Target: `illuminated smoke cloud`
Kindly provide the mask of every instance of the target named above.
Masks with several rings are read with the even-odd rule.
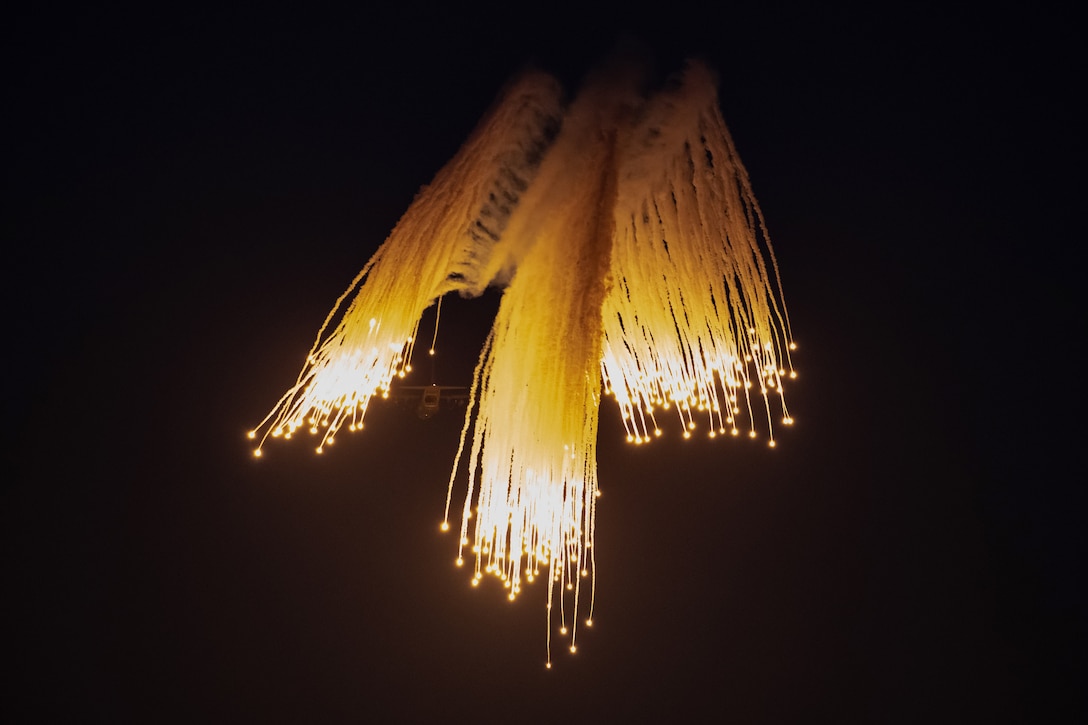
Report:
[[[422,311],[448,291],[474,297],[490,285],[505,287],[500,308],[477,365],[464,426],[447,493],[444,529],[468,444],[466,499],[460,516],[458,566],[471,557],[474,586],[488,573],[498,578],[511,600],[538,577],[546,581],[549,653],[555,604],[559,604],[559,628],[574,652],[579,603],[588,587],[592,622],[593,547],[598,489],[596,451],[601,394],[615,396],[631,442],[643,443],[660,434],[659,411],[677,416],[686,438],[704,421],[711,437],[726,433],[756,437],[763,420],[773,447],[772,420],[792,423],[783,399],[783,381],[794,376],[789,359],[792,342],[764,220],[719,110],[713,74],[695,62],[661,91],[646,97],[638,65],[618,61],[593,74],[569,109],[561,110],[559,85],[547,75],[530,73],[510,86],[459,153],[417,197],[393,232],[334,307],[297,381],[250,437],[288,437],[302,427],[321,437],[320,452],[342,425],[358,429],[371,396],[388,392],[392,379],[407,372]]]

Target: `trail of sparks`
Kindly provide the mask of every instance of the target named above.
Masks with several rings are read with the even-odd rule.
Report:
[[[597,478],[596,448],[601,394],[615,397],[631,442],[644,443],[661,434],[659,414],[677,415],[685,438],[705,420],[710,438],[726,433],[756,438],[763,418],[772,447],[774,418],[792,424],[783,396],[784,381],[795,376],[790,360],[791,337],[776,264],[759,206],[719,110],[713,75],[695,62],[669,88],[646,98],[637,68],[619,62],[592,76],[570,109],[560,112],[558,84],[549,77],[532,73],[510,87],[455,158],[421,191],[396,228],[330,312],[297,381],[249,437],[290,437],[301,427],[321,436],[320,453],[343,425],[359,429],[371,396],[388,392],[392,379],[407,373],[423,309],[451,290],[473,297],[492,284],[507,287],[474,375],[469,404],[449,482],[442,529],[448,531],[452,499],[467,444],[467,489],[460,518],[457,566],[471,556],[474,587],[488,574],[498,578],[511,600],[538,577],[547,580],[548,668],[555,603],[559,604],[559,630],[575,652],[579,603],[588,584],[592,624]]]
[[[300,428],[320,437],[317,452],[334,443],[337,431],[345,425],[352,431],[361,428],[371,397],[388,393],[392,380],[408,373],[421,313],[439,297],[449,291],[480,289],[487,284],[476,279],[478,270],[486,262],[520,196],[528,186],[559,124],[561,91],[557,82],[543,73],[529,73],[511,85],[454,158],[419,193],[387,239],[337,301],[322,326],[296,382],[248,436],[260,441],[253,454],[259,457],[267,437],[291,438]]]
[[[793,423],[784,403],[783,377],[795,375],[791,366],[788,321],[776,295],[779,286],[777,266],[768,242],[763,217],[719,110],[714,82],[708,68],[690,63],[679,85],[652,99],[640,124],[631,129],[627,153],[621,161],[611,273],[615,283],[604,303],[605,344],[601,366],[607,392],[613,394],[621,410],[630,442],[644,443],[661,434],[656,411],[665,410],[679,417],[684,436],[689,437],[701,418],[709,424],[709,436],[740,433],[741,420],[748,419],[746,435],[756,437],[756,418],[766,414],[769,443],[773,446],[772,408],[780,411],[783,424]],[[762,397],[762,410],[753,410],[752,389]],[[764,246],[774,274],[769,273],[764,257]]]
[[[473,585],[487,573],[498,577],[513,601],[524,582],[548,578],[548,664],[549,668],[553,605],[560,603],[560,634],[569,634],[571,652],[576,650],[577,615],[583,580],[591,576],[596,497],[598,493],[596,449],[600,395],[601,317],[612,236],[615,195],[615,107],[624,96],[602,91],[576,101],[535,183],[512,216],[507,234],[527,249],[505,294],[475,378],[473,392],[479,395],[468,468],[468,489],[461,518],[459,564],[469,543],[475,559]],[[456,461],[447,496],[447,515],[458,468]],[[468,532],[474,504],[476,513],[471,540]],[[573,169],[567,163],[573,158],[580,161]]]

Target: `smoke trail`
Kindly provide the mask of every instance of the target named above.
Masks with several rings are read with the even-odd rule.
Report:
[[[560,591],[562,633],[569,631],[565,592],[570,592],[570,648],[574,651],[577,611],[582,579],[591,573],[597,475],[596,448],[600,394],[601,318],[613,232],[613,210],[616,194],[616,139],[618,128],[635,98],[628,92],[631,85],[606,76],[595,81],[577,99],[535,182],[514,214],[486,274],[499,274],[500,265],[517,268],[503,299],[474,381],[479,400],[469,458],[468,490],[461,518],[461,561],[475,502],[476,513],[471,543],[475,558],[473,584],[489,573],[498,577],[514,600],[524,580],[531,582],[547,568],[549,623],[556,589]],[[451,492],[458,467],[456,462],[449,486]]]
[[[346,423],[351,431],[361,426],[371,396],[388,391],[392,379],[408,372],[420,315],[439,296],[456,289],[468,295],[479,294],[487,282],[478,278],[522,193],[530,184],[545,151],[557,132],[561,117],[561,89],[553,77],[530,71],[510,85],[457,154],[416,197],[389,236],[336,303],[320,330],[298,379],[248,437],[262,436],[254,455],[259,455],[267,436],[289,438],[301,427],[321,436],[317,451],[334,442],[335,432]]]
[[[534,180],[544,156],[555,139],[562,122],[560,102],[563,95],[558,81],[550,75],[534,72],[523,77],[508,90],[494,109],[495,119],[478,134],[487,152],[479,154],[480,161],[486,161],[489,153],[491,164],[495,167],[474,221],[466,230],[470,242],[454,258],[449,279],[450,287],[469,297],[479,296],[493,280],[493,276],[483,272],[489,265],[494,247],[502,237],[513,210],[517,207],[522,196]],[[462,181],[476,181],[469,172]]]
[[[791,424],[782,393],[793,346],[765,221],[718,107],[715,81],[709,69],[694,62],[669,86],[648,98],[642,92],[643,64],[620,55],[592,77],[564,116],[557,82],[547,75],[529,74],[510,86],[457,155],[416,198],[391,234],[341,298],[323,325],[299,378],[252,435],[289,437],[303,425],[330,445],[342,424],[359,428],[370,398],[406,372],[423,309],[449,291],[475,296],[490,284],[508,285],[475,372],[466,417],[447,491],[444,530],[469,432],[467,490],[461,516],[458,566],[471,547],[474,585],[491,573],[515,599],[524,583],[547,577],[549,667],[553,603],[560,603],[561,634],[569,634],[573,652],[583,581],[589,580],[592,613],[594,531],[598,490],[596,448],[601,390],[616,397],[631,442],[643,443],[660,434],[658,410],[679,416],[685,438],[705,419],[711,437],[724,433],[757,435],[757,420],[765,416],[772,446],[774,415]]]
[[[480,396],[475,420],[470,406],[448,490],[446,520],[467,432],[472,428],[467,494],[461,518],[459,565],[470,542],[475,559],[473,585],[488,573],[500,578],[511,600],[547,567],[550,665],[551,613],[557,587],[562,608],[560,633],[568,633],[567,592],[572,606],[569,631],[574,651],[581,578],[591,573],[597,475],[595,452],[602,377],[619,404],[632,441],[642,442],[659,433],[654,407],[675,408],[688,437],[698,412],[710,419],[712,435],[737,430],[741,399],[751,422],[750,386],[756,381],[769,417],[771,391],[782,393],[783,360],[788,362],[788,328],[776,295],[779,281],[768,274],[764,253],[774,264],[759,208],[719,111],[713,77],[705,67],[693,63],[671,87],[647,100],[640,96],[637,66],[619,62],[593,78],[569,111],[561,133],[479,277],[486,280],[512,277],[474,378],[472,397]],[[785,422],[791,422],[778,395]]]
[[[620,165],[611,273],[615,283],[604,304],[604,351],[601,366],[606,388],[618,401],[631,442],[644,442],[661,433],[654,411],[674,409],[687,437],[702,417],[710,424],[710,437],[728,431],[736,436],[740,418],[748,418],[748,436],[756,437],[755,417],[750,392],[754,385],[761,396],[773,447],[772,408],[780,409],[784,423],[791,423],[782,395],[790,347],[788,322],[780,302],[777,267],[767,239],[764,220],[719,109],[713,76],[705,66],[691,62],[677,84],[651,99],[642,121],[631,130]],[[773,276],[769,273],[764,255],[770,259]]]

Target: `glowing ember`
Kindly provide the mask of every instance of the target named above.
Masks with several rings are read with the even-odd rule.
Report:
[[[559,629],[573,652],[584,579],[592,592],[597,481],[596,446],[601,388],[616,398],[631,442],[643,443],[660,434],[657,410],[678,416],[685,438],[705,420],[710,438],[721,434],[757,436],[757,421],[766,415],[769,444],[773,446],[772,418],[792,423],[783,398],[784,379],[792,376],[789,327],[763,217],[721,116],[712,74],[694,63],[666,90],[647,98],[638,91],[643,81],[632,66],[619,62],[594,75],[565,114],[560,112],[558,84],[536,73],[513,84],[463,148],[423,191],[330,314],[297,381],[250,437],[289,437],[301,427],[320,437],[319,453],[342,425],[359,428],[369,400],[408,370],[419,320],[424,309],[448,291],[477,296],[489,285],[507,286],[477,368],[446,499],[444,530],[470,430],[466,500],[460,517],[458,567],[471,552],[474,586],[488,573],[499,579],[511,601],[536,578],[546,578],[549,656],[554,602],[560,604]]]

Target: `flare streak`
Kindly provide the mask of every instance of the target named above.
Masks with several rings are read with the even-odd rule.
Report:
[[[408,371],[422,311],[449,291],[475,297],[491,284],[506,290],[475,371],[466,417],[448,486],[443,530],[448,529],[452,499],[467,457],[467,490],[460,518],[458,566],[471,554],[474,586],[491,573],[514,600],[526,583],[546,578],[549,657],[554,603],[560,604],[560,631],[576,650],[577,611],[588,582],[592,623],[594,542],[598,488],[596,452],[601,395],[615,397],[631,442],[645,443],[662,434],[658,413],[678,416],[684,438],[705,422],[710,437],[742,430],[753,439],[764,424],[772,447],[774,418],[792,424],[784,399],[784,381],[795,376],[789,354],[794,347],[764,219],[720,111],[713,73],[695,62],[665,88],[649,94],[637,68],[619,63],[592,76],[570,107],[563,109],[558,82],[543,73],[527,73],[509,86],[457,155],[422,189],[385,242],[340,298],[323,325],[299,377],[250,437],[260,439],[256,456],[268,436],[288,438],[301,427],[320,437],[319,453],[342,425],[360,429],[370,399]]]

